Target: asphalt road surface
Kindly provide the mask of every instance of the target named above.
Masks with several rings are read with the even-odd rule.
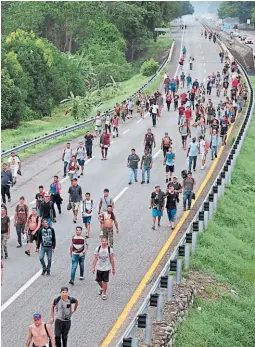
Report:
[[[30,258],[24,254],[25,247],[16,250],[17,238],[12,219],[11,238],[8,243],[9,259],[4,262],[4,283],[2,287],[2,330],[2,346],[24,346],[27,335],[27,327],[31,322],[33,312],[41,311],[45,321],[49,321],[49,314],[52,301],[59,293],[61,286],[68,285],[71,291],[71,295],[79,300],[79,308],[73,317],[72,326],[69,336],[69,346],[98,347],[123,309],[144,275],[170,234],[166,213],[162,221],[162,226],[155,231],[151,229],[151,212],[148,208],[151,194],[156,183],[160,183],[163,190],[165,189],[165,173],[160,143],[166,130],[173,140],[173,145],[176,156],[175,172],[180,178],[180,171],[187,168],[186,154],[181,147],[181,141],[177,125],[177,113],[172,110],[168,113],[165,108],[162,117],[153,131],[156,137],[157,145],[153,152],[154,162],[151,172],[151,184],[140,185],[141,173],[139,171],[139,183],[128,186],[128,169],[125,164],[131,148],[135,148],[140,158],[143,153],[143,138],[148,128],[153,126],[149,115],[142,122],[138,116],[121,127],[120,137],[113,141],[109,153],[108,161],[101,161],[99,147],[94,148],[94,158],[85,165],[84,175],[79,181],[84,193],[88,190],[97,206],[104,188],[110,188],[110,195],[116,199],[116,213],[119,223],[120,235],[114,235],[114,248],[116,256],[116,275],[110,279],[108,301],[103,301],[97,293],[98,287],[92,273],[92,255],[95,247],[99,245],[99,228],[96,210],[92,218],[92,231],[85,263],[85,280],[81,282],[77,279],[74,287],[69,286],[71,263],[69,255],[70,241],[75,229],[72,219],[72,213],[66,209],[68,195],[69,179],[62,182],[63,214],[57,217],[57,223],[53,225],[56,231],[57,244],[50,277],[42,277],[38,256],[33,250]],[[181,73],[177,70],[180,48],[185,44],[189,56],[194,56],[194,67],[191,76],[203,82],[207,76],[213,72],[221,71],[218,46],[200,37],[201,26],[191,17],[187,15],[186,20],[188,27],[184,34],[177,27],[172,31],[176,41],[174,58],[169,71],[170,76]],[[53,175],[57,173],[62,177],[61,149],[64,144],[28,160],[19,183],[12,193],[12,202],[8,212],[9,216],[13,215],[14,208],[20,196],[24,195],[30,207],[34,206],[33,202],[39,183],[48,188]],[[198,188],[212,163],[209,157],[206,170],[200,171],[200,157],[197,169],[194,175]],[[189,64],[185,62],[184,73],[188,74]],[[181,215],[182,204],[179,205],[178,219]],[[212,95],[214,101],[216,92],[214,88]]]

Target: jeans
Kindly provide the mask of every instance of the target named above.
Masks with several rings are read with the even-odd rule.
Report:
[[[47,247],[41,246],[39,257],[43,270],[47,270],[48,273],[50,273],[52,258],[52,247]],[[47,268],[44,259],[46,253],[48,261]]]
[[[84,270],[85,254],[83,256],[79,256],[79,254],[73,254],[72,257],[72,263],[71,276],[71,280],[74,281],[77,268],[77,267],[79,263],[80,269],[80,277],[83,277],[84,275]]]
[[[156,114],[154,113],[152,113],[152,125],[155,126],[156,126]]]
[[[213,158],[217,156],[217,154],[218,146],[213,146],[212,144],[211,149],[211,159],[215,159]]]
[[[5,194],[9,200],[11,198],[10,195],[10,186],[8,185],[2,186],[1,184],[1,189],[2,201],[5,205],[6,203],[6,199]]]
[[[55,324],[55,337],[56,347],[67,347],[67,340],[69,331],[71,327],[71,320],[66,321],[62,321],[58,319],[56,319]],[[62,345],[61,342],[61,337],[62,339]]]
[[[145,172],[147,172],[147,182],[151,181],[150,180],[150,166],[146,166],[144,165],[142,169],[142,181],[145,181]]]
[[[191,83],[187,83],[187,91],[189,92],[191,88]]]
[[[192,208],[191,207],[192,195],[192,191],[190,190],[184,190],[183,195],[183,208],[186,209],[186,203],[188,199],[188,209]]]
[[[197,169],[196,168],[197,158],[197,156],[189,156],[189,171],[191,171],[192,163],[193,161],[193,170]]]
[[[51,195],[51,197],[53,204],[56,204],[59,212],[61,212],[61,207],[62,199],[59,194],[55,194]]]
[[[68,163],[67,161],[64,161],[64,175],[66,175],[66,174]]]
[[[21,246],[22,245],[21,236],[21,234],[25,234],[24,233],[25,224],[16,224],[16,230],[18,238],[18,242]]]
[[[134,179],[137,180],[137,168],[129,168],[129,182],[132,183]]]
[[[4,256],[8,256],[7,244],[7,238],[8,234],[6,233],[2,234],[1,235],[1,256],[2,258],[4,253],[6,255]]]
[[[88,157],[92,157],[92,143],[87,143],[86,146],[86,152]]]

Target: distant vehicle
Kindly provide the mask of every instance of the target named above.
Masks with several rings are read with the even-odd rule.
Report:
[[[239,37],[240,35],[241,34],[237,31],[233,33],[233,37]]]
[[[242,35],[241,37],[241,41],[245,41],[245,40],[247,37],[247,35]]]
[[[245,40],[245,44],[253,44],[253,39],[251,37],[247,37]]]

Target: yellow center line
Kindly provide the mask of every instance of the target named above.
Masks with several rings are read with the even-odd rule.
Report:
[[[185,211],[176,226],[176,227],[166,242],[163,246],[156,258],[143,278],[131,297],[127,304],[121,313],[108,334],[102,343],[100,347],[106,347],[110,344],[127,317],[131,310],[138,300],[142,292],[162,259],[166,253],[168,249],[174,240],[176,235],[183,225],[190,212],[191,211]],[[221,146],[221,147],[218,153],[218,156],[214,161],[205,177],[198,190],[196,194],[196,201],[201,194],[204,188],[210,179],[223,152],[225,146]],[[228,141],[233,129],[234,123],[230,126],[227,138]],[[195,201],[193,201],[192,206],[194,205]]]

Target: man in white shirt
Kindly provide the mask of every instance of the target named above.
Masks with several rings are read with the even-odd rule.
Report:
[[[153,127],[156,127],[156,118],[158,114],[158,105],[154,104],[153,103],[151,110],[152,117],[152,121]]]
[[[84,199],[81,203],[81,210],[84,226],[85,224],[86,232],[86,237],[89,238],[89,235],[91,230],[90,226],[91,222],[93,207],[93,201],[89,192],[88,191],[85,195],[85,201]]]
[[[8,168],[11,170],[13,179],[13,183],[14,185],[16,184],[16,180],[18,172],[21,168],[21,162],[19,158],[15,153],[16,152],[12,152],[11,155],[8,160]]]
[[[200,136],[199,141],[199,152],[201,155],[201,168],[199,169],[203,170],[205,167],[206,156],[207,154],[206,147],[206,143],[203,136]]]

